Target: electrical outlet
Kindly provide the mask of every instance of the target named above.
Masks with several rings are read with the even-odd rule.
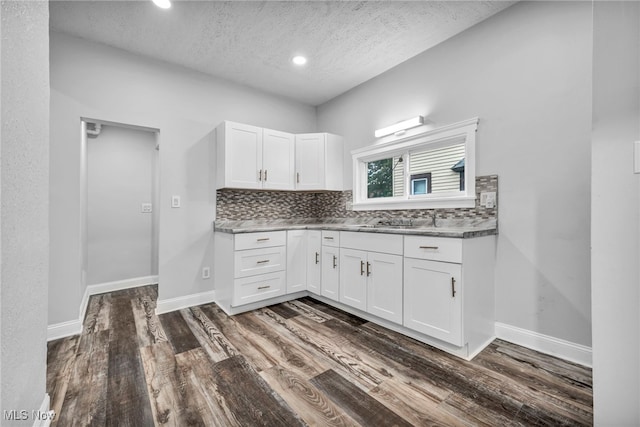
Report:
[[[205,279],[209,279],[210,277],[210,267],[203,267],[202,270],[202,278]]]
[[[152,213],[152,204],[150,203],[142,203],[141,206],[141,212],[144,213]]]
[[[352,211],[353,209],[353,202],[351,200],[347,200],[345,204],[345,209],[348,211]]]
[[[176,195],[173,195],[171,199],[171,207],[174,208],[179,208],[181,205],[180,196]]]

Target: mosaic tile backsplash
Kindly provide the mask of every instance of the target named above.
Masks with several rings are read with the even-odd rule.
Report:
[[[495,208],[490,209],[480,206],[480,193],[491,191],[498,193],[498,175],[493,175],[476,177],[476,208],[434,209],[359,211],[346,210],[346,202],[352,200],[352,191],[312,193],[301,192],[275,191],[237,190],[228,189],[218,190],[216,206],[217,214],[217,220],[241,220],[315,218],[319,219],[332,218],[390,218],[394,217],[413,218],[429,218],[435,213],[437,218],[448,219],[459,218],[480,219],[497,219],[499,199]]]

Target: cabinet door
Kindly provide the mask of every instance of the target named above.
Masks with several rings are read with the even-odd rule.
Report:
[[[296,135],[295,151],[296,163],[296,189],[301,190],[318,190],[325,189],[325,143],[326,135],[322,133],[318,134],[302,134]]]
[[[364,311],[367,307],[367,253],[364,251],[342,248],[340,251],[340,284],[339,293],[341,302]]]
[[[305,230],[292,230],[287,232],[287,272],[286,293],[291,293],[301,291],[307,289],[307,270],[306,266],[307,262],[307,235]]]
[[[339,261],[339,248],[335,247],[323,246],[322,250],[321,267],[322,271],[321,276],[321,295],[334,300],[339,301],[339,274],[340,270]]]
[[[263,136],[262,160],[263,178],[262,184],[264,189],[285,190],[292,190],[295,188],[294,181],[294,160],[295,162],[294,149],[295,137],[293,134],[267,129],[263,129]]]
[[[408,258],[404,259],[404,326],[449,343],[459,346],[463,346],[462,327],[462,301],[461,264],[456,264]]]
[[[224,165],[225,171],[224,176],[225,182],[224,187],[236,188],[257,189],[262,188],[262,182],[260,179],[260,171],[262,168],[262,146],[263,137],[262,128],[241,124],[229,122],[225,122],[224,143]]]
[[[403,319],[403,302],[402,298],[403,290],[403,256],[369,252],[368,254],[369,272],[367,292],[367,312],[382,318],[401,324]]]
[[[320,295],[321,285],[321,255],[322,250],[321,243],[321,231],[317,230],[309,230],[307,233],[307,290]]]

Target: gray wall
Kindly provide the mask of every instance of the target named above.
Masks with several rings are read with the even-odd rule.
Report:
[[[215,193],[209,183],[210,162],[209,157],[210,133],[222,120],[231,120],[292,132],[307,132],[316,130],[315,108],[263,93],[182,68],[62,34],[51,33],[51,169],[50,174],[51,196],[51,277],[49,307],[49,324],[77,320],[81,298],[86,286],[82,276],[83,258],[81,235],[81,171],[80,116],[159,129],[160,214],[159,247],[159,299],[163,300],[212,290],[212,280],[201,280],[201,266],[212,265],[211,224],[214,218]],[[171,195],[181,195],[181,209],[170,209]]]
[[[99,136],[87,139],[88,209],[88,257],[87,284],[90,285],[157,275],[153,268],[154,243],[152,213],[141,213],[141,203],[152,203],[154,186],[154,164],[157,153],[155,149],[156,137],[155,132],[108,125],[104,125]]]
[[[345,188],[350,188],[352,174],[349,150],[373,144],[375,129],[421,114],[426,116],[434,127],[478,116],[480,120],[477,135],[477,175],[498,174],[500,179],[499,200],[500,206],[498,247],[496,271],[496,321],[587,346],[591,344],[591,325],[589,247],[591,88],[592,23],[590,2],[527,2],[517,4],[318,108],[318,128],[345,136],[346,147]]]
[[[0,78],[1,82],[0,185],[1,217],[0,246],[0,417],[4,410],[26,410],[30,412],[39,409],[45,395],[46,362],[47,286],[49,249],[48,203],[49,137],[49,67],[48,2],[3,2],[0,7],[1,37],[2,41]],[[32,419],[27,422],[16,422],[21,425],[34,424]],[[12,425],[3,419],[2,425]]]
[[[633,142],[640,139],[640,4],[636,2],[595,2],[594,7],[593,111],[592,158],[592,277],[594,410],[596,426],[640,426],[640,292],[639,288],[640,230],[638,219],[640,215],[640,176],[633,173]]]

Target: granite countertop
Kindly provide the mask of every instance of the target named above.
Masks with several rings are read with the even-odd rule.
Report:
[[[338,218],[330,220],[326,219],[298,219],[276,220],[226,221],[215,221],[213,225],[214,231],[234,234],[241,233],[289,230],[327,230],[412,235],[460,238],[471,238],[497,234],[497,221],[493,219],[436,219],[435,228],[432,219],[417,219],[409,220],[405,219],[393,220],[378,218],[369,219],[345,218]]]

